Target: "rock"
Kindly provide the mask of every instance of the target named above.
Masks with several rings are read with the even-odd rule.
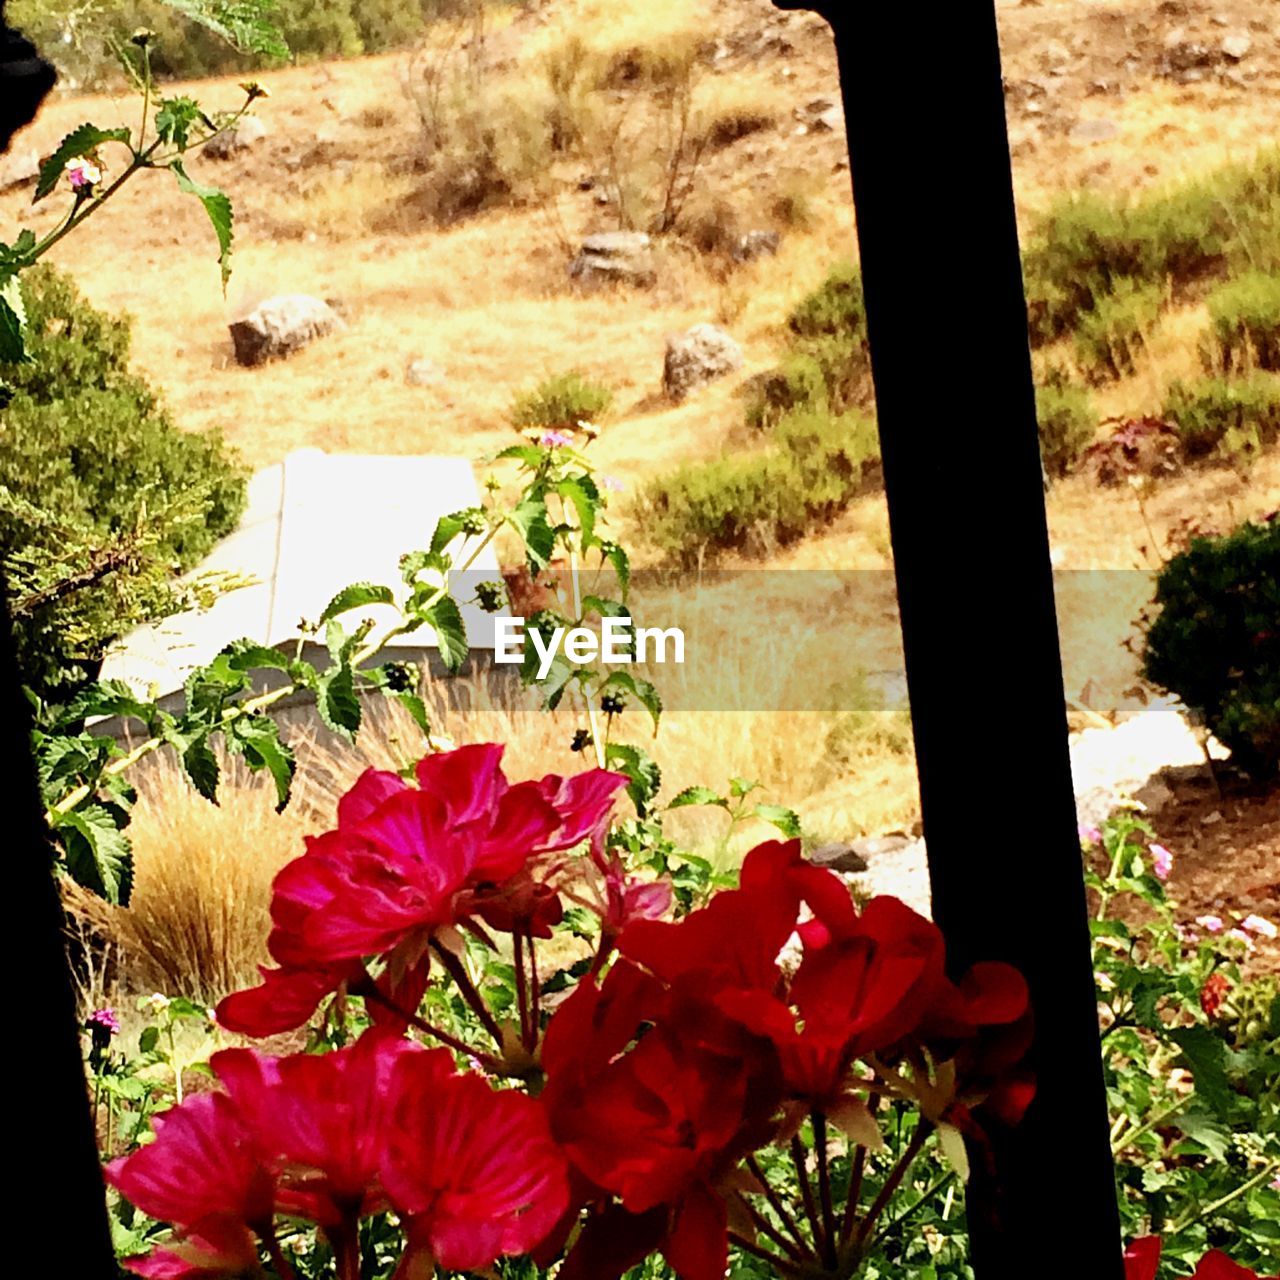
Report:
[[[808,852],[807,859],[813,864],[838,873],[854,874],[866,871],[869,867],[866,859],[856,851],[853,844],[845,842],[835,842],[821,845]]]
[[[753,230],[741,235],[734,245],[731,254],[734,261],[742,263],[749,262],[764,256],[775,256],[782,240],[779,232],[766,230]]]
[[[794,116],[801,124],[804,132],[832,132],[842,128],[843,118],[841,108],[837,103],[825,98],[817,98],[802,106],[795,109]]]
[[[673,400],[682,400],[693,391],[742,367],[743,354],[739,345],[728,333],[713,325],[706,323],[693,326],[686,333],[668,336],[663,378],[663,388]]]
[[[639,232],[616,231],[593,234],[585,238],[579,253],[570,264],[569,273],[572,278],[588,283],[623,282],[650,288],[656,281],[656,270],[652,254],[652,242],[649,235]]]
[[[433,361],[422,357],[410,358],[405,368],[404,379],[406,384],[412,386],[432,386],[441,384],[446,378],[445,370]]]
[[[1079,120],[1071,129],[1068,136],[1073,141],[1090,143],[1109,140],[1117,135],[1118,127],[1115,121],[1110,119]]]
[[[38,178],[41,166],[39,153],[34,149],[12,153],[0,160],[0,192],[7,192],[34,183]]]
[[[319,338],[345,328],[345,324],[329,303],[307,295],[291,294],[271,298],[259,304],[251,313],[229,325],[237,362],[245,366],[256,366],[270,360],[289,356]]]
[[[1247,55],[1252,47],[1252,38],[1246,33],[1232,33],[1223,38],[1220,45],[1221,52],[1228,59],[1232,61],[1239,61]]]
[[[1185,29],[1177,28],[1165,38],[1162,66],[1165,73],[1176,78],[1188,78],[1213,66],[1222,54],[1202,43],[1186,39]]]
[[[1168,808],[1177,798],[1172,788],[1160,778],[1153,776],[1145,785],[1133,792],[1133,799],[1140,803],[1148,813],[1156,815]]]
[[[205,155],[216,160],[227,160],[241,152],[246,151],[266,138],[268,130],[261,119],[254,115],[246,115],[232,128],[214,136],[203,148]]]

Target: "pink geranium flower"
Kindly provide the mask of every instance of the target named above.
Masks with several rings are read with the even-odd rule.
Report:
[[[1161,844],[1152,844],[1149,849],[1152,856],[1154,875],[1162,882],[1168,879],[1172,871],[1174,858],[1172,852]]]

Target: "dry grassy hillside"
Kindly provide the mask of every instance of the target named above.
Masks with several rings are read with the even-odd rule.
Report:
[[[219,426],[255,467],[304,445],[345,452],[484,454],[507,440],[506,412],[514,392],[571,367],[614,388],[615,406],[597,446],[601,466],[634,488],[683,460],[715,457],[749,445],[741,392],[748,379],[777,361],[789,308],[855,247],[843,130],[814,127],[820,100],[839,101],[830,31],[813,15],[775,12],[764,0],[542,0],[488,29],[482,59],[485,110],[523,184],[510,201],[443,225],[430,215],[436,193],[419,111],[425,78],[457,49],[461,34],[442,27],[416,52],[285,69],[261,76],[271,95],[257,109],[269,132],[263,144],[227,161],[193,158],[192,175],[225,186],[237,204],[236,270],[225,300],[200,209],[175,200],[161,175],[149,175],[95,218],[96,234],[72,236],[54,255],[96,304],[134,315],[136,360],[188,429]],[[1269,9],[1248,0],[1027,0],[999,5],[1020,216],[1027,226],[1057,193],[1080,188],[1124,192],[1174,182],[1249,156],[1280,127],[1280,35]],[[909,752],[862,733],[841,757],[827,719],[673,718],[663,736],[673,782],[693,781],[708,759],[754,770],[834,835],[910,822],[915,803]],[[709,139],[688,215],[706,240],[758,227],[782,232],[780,253],[739,267],[676,240],[664,244],[658,286],[648,291],[582,293],[568,281],[566,263],[584,234],[617,226],[616,203],[600,203],[600,172],[611,162],[644,185],[652,142],[672,123],[662,77],[691,55],[694,122]],[[1056,556],[1062,569],[1150,570],[1169,531],[1188,515],[1221,525],[1277,505],[1280,459],[1274,452],[1245,473],[1209,466],[1160,483],[1141,507],[1132,494],[1071,476],[1048,495]],[[1092,681],[1096,705],[1122,703],[1135,672],[1119,642],[1149,589],[1145,575],[1119,573],[1062,589],[1069,692]],[[895,618],[884,600],[835,595],[803,600],[793,590],[753,604],[821,668],[841,638],[860,639],[872,668],[896,660]],[[289,360],[246,371],[233,362],[226,321],[264,296],[294,290],[336,300],[350,327]],[[747,368],[677,407],[659,395],[664,335],[706,319],[725,325],[744,346]],[[890,559],[883,501],[866,496],[834,524],[768,561],[774,569],[888,569]],[[1195,366],[1200,310],[1186,308],[1161,327],[1134,374],[1099,391],[1102,414],[1138,413]],[[521,112],[547,109],[556,67],[576,67],[569,100],[595,144],[596,173],[575,156],[522,152]],[[74,124],[133,122],[133,98],[55,99],[17,145],[46,152]],[[948,238],[947,206],[964,192],[939,192],[936,242],[919,248],[939,258],[939,296],[922,301],[923,353],[964,317],[965,299],[946,297]],[[1211,49],[1212,70],[1200,77],[1172,73],[1169,52],[1182,42]],[[982,672],[963,703],[988,710],[1007,696]],[[435,386],[407,385],[404,367],[421,356],[444,370]],[[234,106],[240,93],[232,80],[199,86],[206,104]],[[0,221],[29,216],[29,190],[0,194]],[[723,589],[726,637],[742,598]],[[941,402],[970,426],[981,407]],[[531,728],[530,749],[553,749]],[[983,547],[964,551],[980,571]]]

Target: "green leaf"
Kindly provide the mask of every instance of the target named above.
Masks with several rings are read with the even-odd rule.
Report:
[[[424,735],[430,735],[430,719],[423,698],[415,693],[407,691],[399,691],[392,695],[409,713],[418,727]]]
[[[157,709],[153,704],[141,702],[123,681],[109,680],[90,685],[79,692],[63,707],[59,708],[55,723],[59,726],[75,725],[88,718],[100,716],[133,717],[149,727],[157,720]]]
[[[165,6],[187,17],[226,40],[242,52],[258,54],[282,61],[290,56],[290,49],[270,17],[276,10],[275,0],[160,0]]]
[[[733,798],[742,798],[762,785],[756,781],[734,776],[730,781],[730,793]]]
[[[536,572],[547,567],[554,550],[555,533],[548,520],[545,502],[541,497],[526,496],[506,518],[508,524],[516,530],[524,545],[529,566]]]
[[[612,567],[617,577],[621,596],[625,602],[629,590],[630,574],[630,564],[628,555],[623,547],[615,543],[603,543],[601,547],[602,556]]]
[[[1218,1120],[1202,1112],[1188,1111],[1172,1121],[1184,1136],[1204,1147],[1211,1159],[1224,1160],[1231,1146],[1231,1135],[1229,1129]]]
[[[155,116],[155,125],[158,135],[166,144],[174,146],[182,153],[187,149],[192,127],[201,122],[212,130],[216,127],[193,98],[183,96],[162,100]]]
[[[219,246],[219,262],[224,293],[231,274],[231,255],[233,236],[233,211],[229,197],[217,188],[195,182],[187,174],[181,160],[175,159],[169,162],[180,190],[199,199],[205,209],[214,230]]]
[[[483,523],[483,511],[477,506],[444,515],[438,520],[429,545],[430,552],[437,555],[443,552],[455,538],[468,529],[476,527],[478,522]]]
[[[317,707],[322,720],[327,727],[351,742],[360,726],[362,715],[360,701],[355,691],[354,674],[350,666],[342,665],[323,673],[319,680],[317,691]]]
[[[593,537],[599,497],[598,490],[590,476],[584,474],[580,476],[561,480],[556,487],[560,495],[572,505],[577,515],[584,543],[589,543]]]
[[[266,715],[241,716],[227,726],[226,735],[228,747],[244,757],[251,770],[256,772],[265,769],[270,773],[275,783],[278,797],[277,812],[281,811],[288,805],[296,764],[293,750],[280,739],[278,725]]]
[[[244,672],[257,669],[289,671],[292,664],[290,658],[280,650],[270,646],[266,646],[250,639],[239,639],[226,646],[221,652],[226,655],[233,670]]]
[[[450,596],[444,596],[426,613],[426,620],[436,633],[440,656],[447,670],[455,673],[466,659],[469,649],[464,622],[458,605]]]
[[[1230,1116],[1232,1097],[1226,1073],[1226,1045],[1218,1035],[1206,1027],[1174,1028],[1168,1032],[1168,1038],[1179,1047],[1186,1064],[1193,1074],[1196,1097],[1200,1098],[1215,1116],[1225,1119]]]
[[[349,585],[337,593],[325,608],[319,620],[321,625],[346,612],[376,604],[395,605],[394,596],[390,588],[384,585],[363,582]]]
[[[727,800],[709,787],[695,785],[687,788],[681,792],[669,802],[667,809],[673,809],[692,806],[710,805],[727,808],[728,804]]]
[[[182,753],[181,757],[184,769],[196,790],[206,799],[217,804],[217,793],[220,777],[220,768],[218,760],[207,735],[202,735],[190,743]]]
[[[69,161],[89,155],[106,142],[130,143],[131,131],[126,127],[104,129],[87,122],[66,136],[55,151],[41,166],[33,202],[37,202],[48,196],[56,187]]]
[[[58,815],[57,827],[63,838],[68,872],[77,883],[92,890],[114,905],[127,906],[132,884],[132,855],[128,839],[111,813],[101,806],[90,804]]]
[[[21,363],[27,360],[24,337],[26,322],[25,306],[18,278],[15,274],[0,285],[0,363]]]
[[[784,806],[761,804],[757,804],[752,811],[756,817],[774,826],[789,839],[798,839],[801,834],[801,825],[799,816],[795,811]]]
[[[644,752],[633,745],[620,743],[609,743],[605,749],[606,766],[625,774],[631,780],[626,788],[639,816],[643,818],[661,785],[661,772],[656,762]]]

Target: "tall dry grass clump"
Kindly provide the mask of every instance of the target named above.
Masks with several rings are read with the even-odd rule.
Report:
[[[129,907],[115,907],[67,882],[65,903],[80,931],[116,953],[116,984],[127,993],[155,991],[210,1001],[256,980],[256,966],[265,961],[271,883],[279,868],[302,851],[306,822],[301,808],[276,815],[274,784],[224,762],[225,780],[216,806],[195,792],[174,759],[159,759],[136,778],[140,795],[130,830],[134,847],[136,879]]]

